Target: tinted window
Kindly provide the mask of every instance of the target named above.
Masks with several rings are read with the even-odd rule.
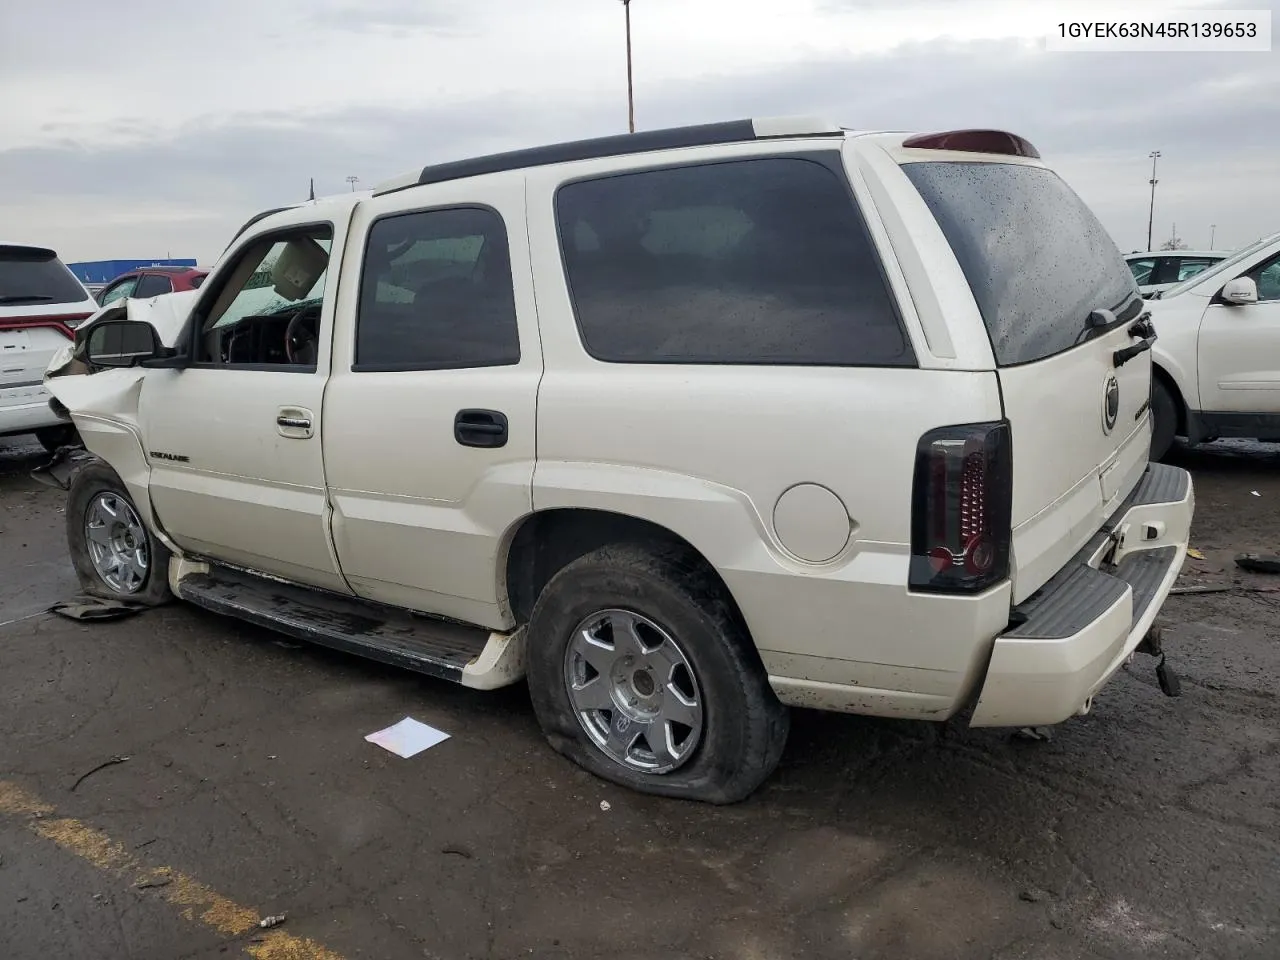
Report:
[[[520,356],[507,236],[502,219],[490,209],[465,208],[401,214],[377,220],[370,230],[362,275],[356,338],[355,369],[374,370],[440,369],[515,364]]]
[[[1199,274],[1218,261],[1214,259],[1198,258],[1183,258],[1177,261],[1177,269],[1175,282],[1181,282]]]
[[[192,277],[189,281],[189,285],[190,289],[199,289],[202,285],[206,277],[204,274],[199,274]]]
[[[1156,262],[1155,258],[1148,258],[1139,260],[1129,260],[1128,265],[1136,283],[1140,285],[1146,284],[1150,282],[1150,277]]]
[[[99,298],[100,304],[104,306],[120,299],[132,296],[138,283],[138,277],[133,276],[117,282],[106,288]]]
[[[1280,259],[1274,258],[1270,262],[1263,264],[1254,274],[1260,301],[1271,301],[1280,300]]]
[[[912,365],[915,358],[892,306],[876,255],[846,183],[822,162],[796,158],[769,158],[627,174],[566,185],[557,194],[557,217],[567,273],[584,345],[595,358],[618,362],[743,364]]]
[[[53,252],[45,249],[16,246],[0,246],[0,305],[19,305],[53,303],[78,303],[87,299],[86,292],[75,277]]]
[[[1039,360],[1060,353],[1083,341],[1088,334],[1087,317],[1096,308],[1112,309],[1122,321],[1130,319],[1142,309],[1133,275],[1106,231],[1076,194],[1053,172],[1036,166],[974,162],[917,162],[903,168],[932,211],[955,254],[977,301],[1000,366]]]
[[[134,296],[138,298],[148,298],[172,292],[172,284],[170,279],[164,275],[146,274],[139,279]]]

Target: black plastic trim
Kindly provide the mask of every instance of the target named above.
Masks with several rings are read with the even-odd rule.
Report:
[[[621,156],[655,151],[771,139],[821,137],[844,138],[844,131],[795,132],[775,137],[757,136],[752,120],[740,120],[676,127],[565,142],[424,166],[416,185],[433,184],[487,174],[561,163]],[[384,192],[389,193],[414,186],[411,184]]]

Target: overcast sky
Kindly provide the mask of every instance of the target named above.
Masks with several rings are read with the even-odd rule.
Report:
[[[320,195],[347,189],[348,174],[369,185],[429,162],[626,130],[623,12],[619,0],[226,0],[191,6],[168,1],[0,0],[0,237],[55,245],[66,260],[185,255],[212,263],[239,224],[262,208],[304,199],[311,176]],[[820,115],[859,129],[931,130],[975,126],[1006,128],[1029,138],[1094,208],[1125,252],[1145,246],[1151,149],[1162,150],[1155,217],[1157,244],[1173,229],[1194,248],[1206,246],[1217,223],[1216,247],[1235,247],[1280,227],[1280,53],[1049,53],[1042,37],[1069,12],[1074,20],[1114,11],[1116,4],[1083,0],[632,0],[638,128],[781,114]],[[1177,9],[1270,9],[1275,21],[1280,0],[1128,0],[1123,6],[1171,19]]]

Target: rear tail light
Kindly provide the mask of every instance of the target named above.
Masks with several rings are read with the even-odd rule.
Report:
[[[1008,577],[1010,559],[1012,476],[1010,427],[1006,422],[943,427],[925,434],[918,444],[914,476],[912,534],[909,586],[913,591],[970,593],[980,591]]]
[[[64,314],[49,316],[27,316],[16,318],[0,320],[0,329],[15,329],[48,328],[56,330],[61,333],[69,339],[74,339],[73,330],[81,323],[93,315],[92,313],[79,313],[77,314]]]

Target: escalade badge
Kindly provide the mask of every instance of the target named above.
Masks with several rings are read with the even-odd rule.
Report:
[[[1110,434],[1114,428],[1118,419],[1120,395],[1118,381],[1114,375],[1109,375],[1104,388],[1103,413],[1103,421],[1104,433]]]

